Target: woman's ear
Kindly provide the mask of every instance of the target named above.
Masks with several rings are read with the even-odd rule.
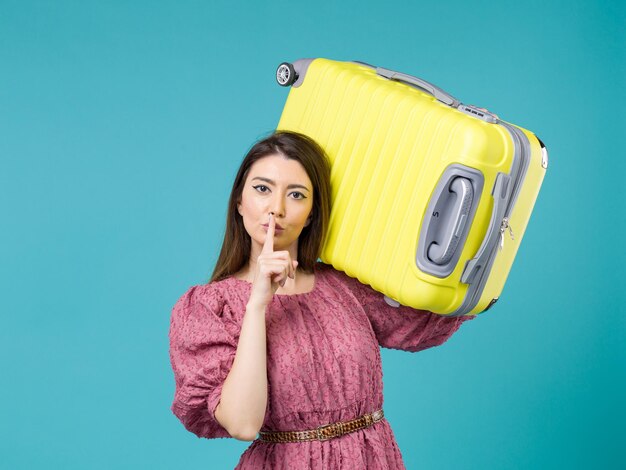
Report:
[[[308,226],[310,223],[312,219],[312,213],[307,219],[304,225],[304,227]]]

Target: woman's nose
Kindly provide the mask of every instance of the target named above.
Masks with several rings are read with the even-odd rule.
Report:
[[[277,217],[281,217],[284,216],[284,202],[282,197],[274,197],[270,205],[269,212],[270,213]]]

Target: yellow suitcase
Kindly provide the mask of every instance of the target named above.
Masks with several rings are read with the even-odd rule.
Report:
[[[391,305],[401,304],[446,315],[478,314],[491,307],[499,298],[525,230],[547,167],[546,147],[532,132],[503,121],[479,108],[465,105],[436,86],[415,77],[359,62],[341,62],[318,58],[280,64],[277,71],[277,82],[291,88],[277,128],[301,132],[315,139],[327,152],[331,160],[332,207],[329,232],[324,243],[321,259],[380,292]]]

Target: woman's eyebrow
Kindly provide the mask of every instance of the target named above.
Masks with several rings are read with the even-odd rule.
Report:
[[[251,180],[255,180],[257,179],[268,183],[273,185],[277,184],[272,180],[268,178],[262,177],[255,177]],[[301,188],[306,190],[310,192],[309,188],[303,185],[297,184],[291,184],[287,186],[288,189],[295,188]]]

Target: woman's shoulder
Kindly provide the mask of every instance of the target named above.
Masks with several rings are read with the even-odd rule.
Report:
[[[207,283],[194,285],[188,288],[178,299],[173,307],[173,311],[180,313],[196,308],[200,306],[207,310],[217,313],[222,311],[225,303],[224,296],[226,285],[223,281],[213,281]]]
[[[325,277],[332,279],[334,281],[342,283],[349,283],[357,281],[356,279],[350,276],[344,272],[335,268],[333,265],[318,261],[315,267],[316,273],[321,273]]]
[[[217,282],[210,282],[205,284],[200,284],[189,287],[173,306],[171,315],[169,335],[172,343],[184,348],[194,348],[199,344],[211,344],[215,342],[223,344],[235,337],[240,329],[240,322],[235,312],[231,309],[224,296],[223,285]]]
[[[223,298],[227,292],[238,289],[245,285],[245,281],[240,280],[233,275],[217,280],[209,281],[205,283],[190,286],[180,298],[192,298],[196,300],[199,299]]]
[[[353,295],[360,296],[365,295],[364,289],[367,290],[368,286],[363,285],[359,280],[336,268],[332,265],[319,261],[316,265],[316,273],[321,275],[324,280],[324,284],[334,291],[339,291],[345,294],[349,293]]]

